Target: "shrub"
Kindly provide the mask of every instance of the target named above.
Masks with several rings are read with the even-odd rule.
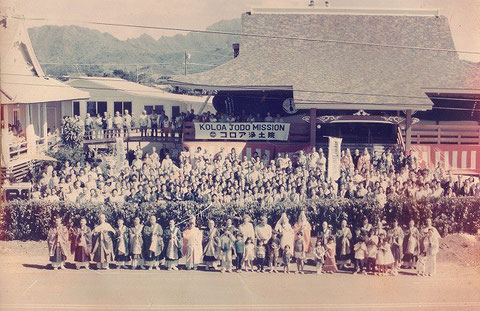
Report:
[[[213,219],[218,225],[223,225],[228,218],[232,218],[235,224],[239,224],[245,214],[250,214],[256,223],[262,214],[267,215],[269,222],[273,227],[283,212],[287,213],[292,224],[297,220],[298,215],[301,210],[305,211],[315,233],[324,220],[335,228],[339,228],[341,220],[346,219],[351,227],[361,227],[362,220],[365,215],[373,223],[379,219],[385,219],[389,224],[395,219],[399,220],[400,225],[406,226],[411,218],[417,225],[424,222],[426,218],[431,217],[434,224],[442,235],[457,232],[475,233],[480,227],[480,199],[471,197],[449,198],[434,198],[418,200],[402,197],[389,198],[385,207],[380,206],[376,201],[368,199],[355,200],[343,199],[332,199],[308,200],[300,204],[285,202],[271,206],[261,206],[256,203],[251,203],[240,206],[232,204],[210,206],[206,204],[191,201],[177,202],[135,204],[131,203],[119,204],[81,204],[62,202],[28,201],[19,200],[10,202],[0,207],[0,240],[38,240],[45,239],[55,213],[62,215],[67,226],[78,225],[80,217],[86,217],[88,225],[94,226],[100,212],[104,212],[110,224],[115,225],[118,218],[124,218],[126,226],[132,226],[134,218],[138,216],[142,222],[146,221],[150,215],[156,215],[160,223],[165,227],[171,218],[183,223],[179,226],[184,229],[187,219],[192,215],[197,215],[197,223],[201,226],[207,226],[207,219]]]
[[[84,129],[81,123],[76,119],[72,117],[67,117],[62,120],[62,131],[61,138],[64,145],[72,147],[77,147],[81,146],[84,138]]]
[[[85,157],[85,153],[81,147],[62,146],[62,147],[55,151],[47,151],[46,154],[56,159],[57,160],[56,165],[57,169],[62,169],[66,166],[64,165],[67,160],[69,161],[71,165],[78,163],[81,163],[83,167],[86,161]]]

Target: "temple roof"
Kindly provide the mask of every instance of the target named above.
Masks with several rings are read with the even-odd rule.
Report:
[[[318,108],[324,109],[423,110],[431,109],[432,103],[422,88],[464,88],[480,86],[480,66],[458,59],[447,18],[427,11],[336,9],[304,9],[300,10],[260,10],[242,15],[242,33],[239,57],[209,71],[190,75],[173,77],[170,81],[173,85],[218,90],[293,90],[295,104],[299,109]]]

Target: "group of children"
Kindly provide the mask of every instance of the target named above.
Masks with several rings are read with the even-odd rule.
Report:
[[[250,237],[244,242],[241,233],[237,237],[233,250],[235,254],[237,272],[246,271],[253,271],[256,263],[258,272],[266,272],[268,267],[268,272],[278,273],[278,266],[283,267],[283,273],[291,273],[290,264],[294,258],[297,269],[296,273],[303,274],[306,260],[306,245],[300,230],[295,239],[293,251],[288,244],[282,248],[275,232],[266,246],[263,240],[259,240],[256,247]],[[373,229],[368,235],[361,234],[359,228],[356,232],[357,236],[353,249],[353,274],[370,274],[379,276],[392,275],[397,275],[402,262],[394,253],[395,247],[391,248],[393,243],[383,231],[376,236]],[[326,244],[318,238],[312,252],[317,274],[326,273],[334,273],[338,271],[336,256],[337,243],[335,236],[330,236]],[[416,257],[416,273],[421,276],[431,276],[435,273],[436,255],[438,251],[438,242],[434,238],[435,232],[431,228],[423,240],[421,250]]]

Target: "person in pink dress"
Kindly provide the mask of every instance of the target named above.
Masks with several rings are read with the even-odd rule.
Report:
[[[336,248],[335,237],[331,235],[328,239],[328,242],[325,247],[325,263],[323,267],[323,271],[327,273],[334,273],[338,271],[336,264],[335,256],[336,254]]]

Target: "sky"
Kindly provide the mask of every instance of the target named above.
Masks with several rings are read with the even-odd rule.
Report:
[[[27,27],[46,25],[78,25],[110,33],[121,40],[138,37],[144,32],[157,39],[161,36],[169,36],[177,34],[178,32],[119,27],[86,25],[76,21],[94,21],[158,26],[177,27],[192,29],[203,29],[219,20],[240,18],[241,14],[255,7],[306,7],[310,0],[80,0],[0,0],[14,6],[17,14],[21,14],[28,18],[47,18],[49,21],[27,21]],[[441,15],[445,15],[449,20],[453,37],[457,50],[480,51],[480,0],[333,0],[329,0],[329,7],[349,7],[412,8],[439,9]],[[480,61],[480,55],[474,55],[462,54],[462,58],[474,61]],[[325,1],[315,0],[316,6],[325,6]]]

